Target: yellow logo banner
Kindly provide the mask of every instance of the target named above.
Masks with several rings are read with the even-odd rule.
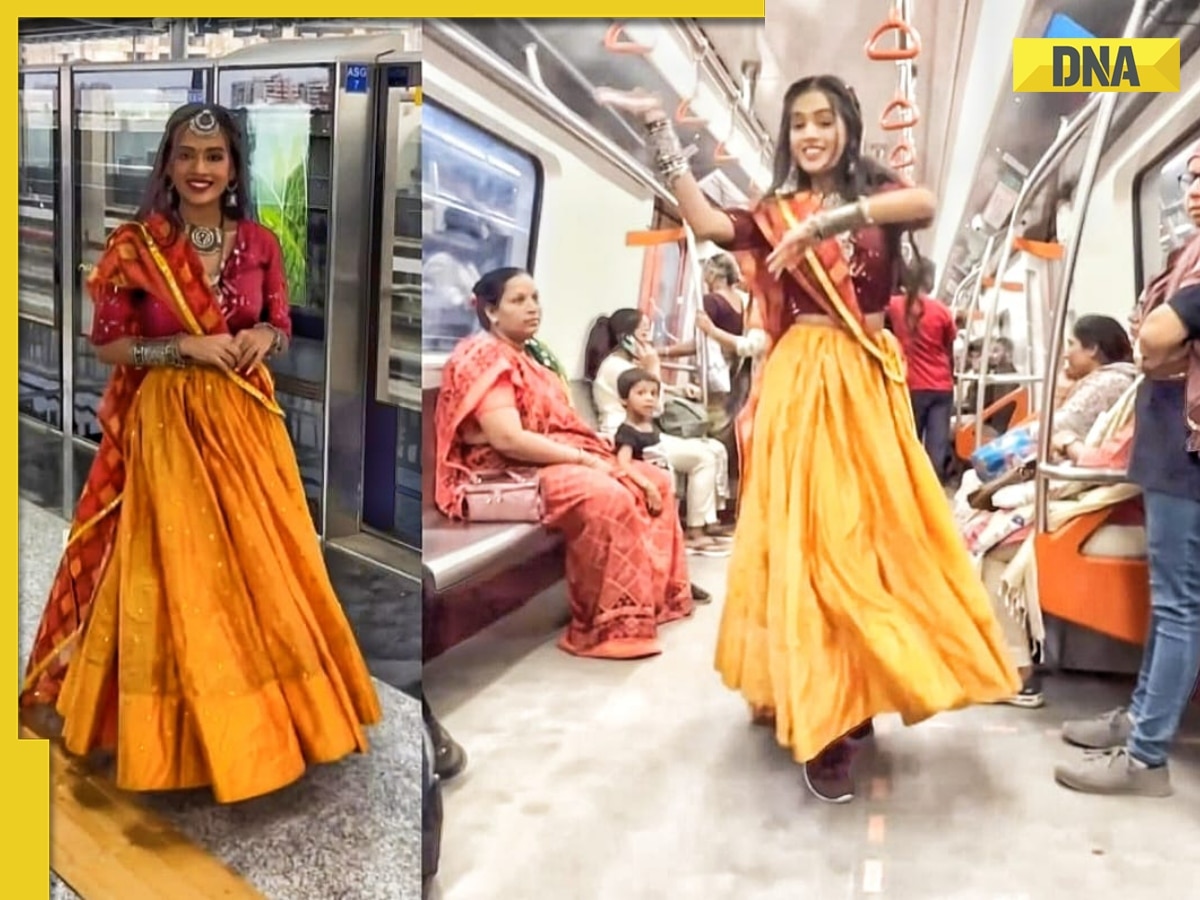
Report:
[[[1013,92],[1057,92],[1084,93],[1113,92],[1129,93],[1136,92],[1159,93],[1180,91],[1180,40],[1175,38],[1095,39],[1018,38],[1013,41]]]

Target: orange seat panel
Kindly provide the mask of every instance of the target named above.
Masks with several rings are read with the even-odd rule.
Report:
[[[1029,393],[1027,388],[1021,387],[1008,393],[985,408],[983,417],[985,421],[1009,406],[1014,406],[1013,412],[1009,420],[1011,429],[1031,420],[1029,408]],[[975,439],[974,416],[968,423],[959,426],[956,430],[954,440],[955,452],[958,458],[964,461],[969,460],[976,448]]]
[[[1053,534],[1038,534],[1035,539],[1039,597],[1043,611],[1069,622],[1129,643],[1144,644],[1150,616],[1149,582],[1146,561],[1088,556],[1082,555],[1082,547],[1097,530],[1118,515],[1123,505],[1085,514],[1069,522]]]

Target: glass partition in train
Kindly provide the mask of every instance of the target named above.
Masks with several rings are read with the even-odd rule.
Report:
[[[62,425],[61,304],[62,296],[56,273],[56,250],[60,236],[58,224],[59,192],[59,76],[57,72],[19,74],[18,223],[20,248],[19,259],[18,302],[19,412],[61,429]]]
[[[476,314],[470,303],[471,288],[481,275],[500,266],[530,266],[543,176],[537,160],[440,105],[426,101],[422,116],[423,226],[423,324],[422,347],[425,353],[448,354],[459,340],[478,329]]]
[[[75,240],[81,264],[75,274],[73,343],[74,434],[96,442],[101,437],[96,411],[110,371],[97,361],[89,341],[93,310],[83,284],[86,270],[96,263],[112,230],[133,218],[146,188],[165,125],[174,109],[187,103],[207,100],[211,80],[208,68],[161,68],[73,71],[74,136],[77,201]]]
[[[325,382],[325,303],[328,289],[329,225],[331,191],[334,67],[316,66],[221,68],[218,75],[217,102],[231,109],[240,119],[245,136],[251,181],[251,199],[257,219],[274,232],[280,243],[292,312],[293,339],[288,353],[272,361],[278,396],[296,452],[310,509],[318,525],[323,483],[323,437]]]

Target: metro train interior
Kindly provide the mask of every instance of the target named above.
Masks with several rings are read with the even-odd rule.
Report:
[[[91,314],[82,281],[113,227],[133,214],[167,116],[182,103],[202,99],[234,109],[261,156],[256,214],[282,238],[296,342],[273,370],[328,568],[385,700],[371,753],[240,811],[154,797],[150,809],[240,879],[226,896],[507,898],[511,897],[888,898],[915,900],[1187,896],[1200,868],[1182,849],[1200,828],[1186,800],[1200,788],[1200,718],[1188,711],[1173,759],[1174,800],[1085,797],[1054,785],[1062,721],[1125,703],[1141,661],[1150,609],[1144,512],[1123,471],[1110,468],[1075,482],[1101,500],[1065,520],[1050,498],[1072,477],[1039,449],[1034,520],[981,556],[980,577],[995,591],[1025,546],[1044,622],[1030,702],[975,707],[905,728],[896,716],[875,720],[876,740],[856,765],[856,802],[824,806],[807,794],[798,768],[721,683],[712,663],[729,562],[720,552],[688,554],[690,580],[712,600],[662,634],[662,655],[620,663],[571,657],[556,646],[568,613],[562,536],[537,524],[452,523],[433,504],[438,443],[432,427],[447,358],[478,327],[470,290],[482,274],[505,265],[530,271],[543,300],[539,339],[562,360],[576,410],[597,424],[585,350],[594,323],[624,307],[644,313],[661,348],[695,335],[704,264],[717,248],[693,240],[652,168],[638,121],[601,101],[605,90],[655,92],[692,145],[691,169],[713,204],[747,207],[768,188],[784,93],[796,78],[827,71],[852,86],[865,115],[864,152],[937,195],[937,219],[915,239],[936,273],[930,291],[956,315],[954,468],[969,473],[973,451],[1021,422],[1052,423],[1069,330],[1085,314],[1128,322],[1140,293],[1195,229],[1185,207],[1187,160],[1200,138],[1200,10],[1189,0],[881,0],[779,0],[766,20],[116,20],[22,19],[20,67],[20,330],[21,654],[27,653],[70,514],[95,451],[97,406],[106,375],[87,342]],[[1179,38],[1182,86],[1177,94],[1013,94],[1012,38],[1128,35]],[[419,863],[416,705],[424,699],[436,763],[437,820]],[[50,876],[52,897],[105,897],[105,865],[72,858]],[[673,388],[705,395],[702,360],[663,363]],[[963,504],[957,480],[946,503]]]

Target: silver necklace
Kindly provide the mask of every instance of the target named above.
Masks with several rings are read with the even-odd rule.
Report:
[[[223,221],[221,226],[217,227],[205,226],[189,226],[188,234],[189,240],[195,249],[201,253],[211,253],[221,249],[223,242]]]

